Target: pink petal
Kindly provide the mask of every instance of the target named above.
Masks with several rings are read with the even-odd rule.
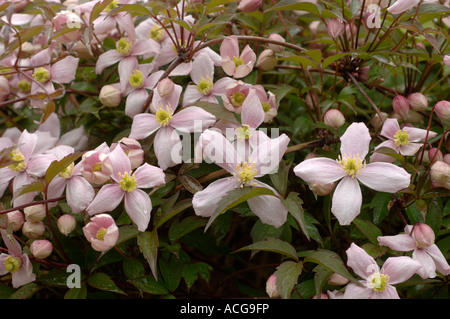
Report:
[[[421,267],[420,263],[416,261],[409,257],[403,256],[398,257],[389,257],[384,264],[383,268],[386,274],[389,275],[389,284],[391,285],[404,282],[413,276]]]
[[[25,158],[27,160],[32,156],[36,145],[38,141],[38,138],[37,134],[31,133],[30,133],[25,129],[20,136],[20,137],[17,143],[18,149],[22,154]]]
[[[232,61],[233,57],[239,57],[239,46],[237,37],[233,35],[231,35],[224,39],[220,47],[220,54],[222,58],[222,59],[227,58]]]
[[[67,182],[68,180],[59,176],[55,176],[48,186],[47,194],[47,198],[50,199],[56,198],[62,196],[66,187]]]
[[[436,271],[436,265],[432,257],[428,254],[427,254],[426,250],[420,249],[415,249],[412,255],[413,260],[414,260],[420,263],[422,267],[417,271],[418,275],[424,279],[433,278],[437,276]]]
[[[151,215],[152,205],[149,195],[139,189],[134,190],[134,191],[126,193],[124,201],[125,209],[128,215],[131,219],[137,226],[138,230],[142,232],[146,230],[148,226],[150,219]]]
[[[130,173],[131,171],[131,163],[129,159],[121,147],[117,147],[109,154],[109,158],[111,162],[113,170],[113,172],[111,176],[115,181],[120,182],[121,178],[117,175],[119,174]]]
[[[174,113],[177,108],[179,103],[182,90],[182,86],[175,83],[173,92],[170,96],[163,98],[159,95],[158,90],[154,90],[153,100],[152,101],[151,108],[152,112],[156,112],[157,109],[160,108],[166,109],[166,107],[169,107]]]
[[[360,187],[356,178],[346,177],[340,181],[335,190],[333,195],[332,202],[332,206],[331,211],[338,220],[340,225],[349,225],[360,213],[361,206],[362,202],[362,196]]]
[[[187,132],[191,133],[196,132],[201,132],[207,128],[215,124],[216,120],[215,116],[201,108],[196,106],[192,106],[185,108],[175,114],[170,122],[170,126],[182,132]]]
[[[123,57],[120,53],[115,50],[109,50],[100,55],[96,63],[96,74],[98,74],[102,73],[104,69],[120,61]]]
[[[285,134],[283,134],[277,138],[267,140],[258,145],[253,151],[250,156],[249,160],[256,163],[256,167],[258,172],[257,177],[276,172],[279,164],[286,150],[290,140]]]
[[[129,57],[122,58],[119,63],[118,66],[118,71],[120,79],[120,86],[121,92],[125,92],[126,88],[129,83],[129,78],[133,71],[137,68],[138,62],[137,58],[133,56],[127,56]]]
[[[379,271],[379,267],[373,257],[372,257],[362,248],[358,246],[354,243],[352,243],[346,252],[347,256],[347,265],[352,268],[352,269],[360,278],[366,279],[373,273]]]
[[[32,183],[36,180],[31,177],[25,172],[20,172],[22,173],[17,174],[13,181],[13,192],[14,196],[18,196],[18,190],[22,187],[26,185],[28,185]],[[32,202],[35,196],[38,195],[38,192],[30,192],[17,197],[15,199],[13,203],[13,207],[15,207],[23,205]]]
[[[365,165],[367,166],[362,169],[356,178],[366,186],[374,190],[382,192],[395,193],[398,191],[409,187],[411,175],[401,168],[393,164],[381,162],[376,162]]]
[[[400,127],[398,123],[398,120],[393,118],[387,118],[384,123],[381,131],[380,135],[391,140],[393,140],[395,135],[400,129]]]
[[[445,276],[449,275],[450,273],[450,267],[446,259],[438,247],[438,246],[434,244],[426,248],[426,252],[432,257],[436,265],[436,267],[437,271],[438,271]]]
[[[384,291],[380,292],[373,291],[372,296],[371,294],[371,299],[400,299],[400,298],[396,289],[396,288],[390,285],[387,285]]]
[[[75,79],[75,76],[78,65],[79,59],[71,56],[68,56],[63,59],[59,61],[52,65],[50,72],[51,72],[51,81],[59,83],[69,83]]]
[[[204,96],[201,92],[200,93],[195,85],[188,85],[185,90],[184,94],[183,95],[182,106],[185,107],[193,105],[196,102],[203,98]]]
[[[242,124],[248,125],[252,128],[256,129],[263,123],[265,115],[261,102],[256,93],[254,89],[250,89],[249,92],[242,105],[242,109],[241,114]]]
[[[223,58],[221,64],[222,67],[224,72],[229,76],[233,76],[235,72],[236,68],[236,67],[235,63],[231,60],[227,58]]]
[[[367,287],[367,282],[365,281],[360,281],[360,282],[362,286],[352,283],[351,283],[346,286],[344,295],[343,299],[370,299],[373,294],[374,291],[369,287]]]
[[[143,114],[138,114],[134,116],[129,137],[133,139],[144,139],[152,134],[161,127],[159,123],[156,122],[155,115],[147,113],[141,113]]]
[[[234,78],[242,78],[246,76],[252,71],[253,67],[253,66],[248,65],[244,64],[236,67],[234,74],[233,73]]]
[[[73,176],[67,183],[66,195],[67,203],[72,210],[73,213],[78,213],[86,209],[86,208],[92,201],[95,195],[95,191],[91,184],[87,182],[84,178],[77,176]]]
[[[125,107],[125,114],[133,119],[135,115],[136,115],[140,113],[148,97],[148,93],[146,89],[136,89],[131,92],[127,97]]]
[[[130,54],[133,55],[145,55],[149,57],[156,56],[159,52],[160,45],[155,41],[153,39],[147,38],[148,39],[138,40],[136,41],[133,46]]]
[[[203,53],[197,56],[192,65],[192,70],[190,73],[192,79],[195,84],[197,84],[203,79],[211,79],[211,82],[214,78],[214,63],[206,53]]]
[[[155,154],[158,160],[158,166],[163,170],[181,163],[181,151],[182,145],[180,137],[172,127],[168,126],[169,127],[162,127],[158,131],[155,137],[154,144],[154,148]]]
[[[427,130],[411,127],[403,127],[404,131],[409,135],[409,142],[415,142],[424,141],[427,135]],[[436,132],[430,131],[428,133],[428,139],[430,139],[436,136],[437,134]]]
[[[134,175],[135,179],[136,177],[137,184],[139,188],[150,188],[161,185],[165,184],[165,175],[162,169],[158,167],[145,163],[135,170]]]
[[[36,280],[36,275],[32,273],[32,269],[33,269],[32,265],[27,255],[22,255],[24,256],[20,259],[22,260],[22,265],[17,272],[15,272],[12,276],[12,284],[14,288],[18,288],[19,287],[27,284]]]
[[[406,156],[412,156],[417,153],[422,146],[424,144],[418,143],[410,143],[406,145],[404,145],[399,147],[399,151],[401,155]]]
[[[211,95],[222,95],[226,93],[226,90],[229,84],[235,81],[235,80],[229,77],[223,77],[221,78],[215,82],[211,91]]]
[[[256,60],[256,55],[249,45],[246,45],[246,46],[242,51],[240,58],[242,58],[244,62],[248,67],[253,68],[253,66]]]
[[[415,243],[415,241],[412,236],[405,234],[398,234],[400,235],[390,236],[380,236],[377,238],[380,245],[389,247],[391,249],[397,251],[401,251],[403,252],[415,250],[417,247]]]
[[[394,4],[387,8],[387,12],[388,11],[393,14],[399,14],[408,10],[412,8],[417,5],[420,1],[421,0],[397,0]]]
[[[399,151],[399,147],[397,147],[393,141],[394,140],[387,140],[381,143],[373,149],[376,150],[383,147],[391,148],[393,150],[398,153]]]
[[[51,163],[56,160],[57,160],[57,157],[53,154],[46,154],[44,155],[39,155],[35,157],[28,162],[26,171],[30,174],[35,176],[40,177],[44,176],[46,171]]]
[[[121,202],[123,198],[125,192],[120,188],[118,184],[107,184],[102,187],[99,191],[94,199],[89,205],[86,209],[86,212],[90,215],[94,215],[100,213],[113,211]]]
[[[3,229],[0,231],[3,242],[6,246],[9,254],[15,257],[20,257],[22,253],[22,249],[20,244],[13,236],[9,237],[6,232],[7,231]]]
[[[30,65],[37,65],[42,66],[48,64],[50,64],[51,60],[51,48],[47,48],[47,49],[41,51],[34,55],[30,58]]]
[[[187,75],[192,71],[193,67],[193,63],[190,61],[191,62],[183,63],[182,63],[175,68],[175,69],[168,75],[172,77],[175,76],[183,76]]]
[[[120,12],[114,16],[116,22],[119,26],[127,35],[130,40],[134,41],[136,38],[135,26],[133,18],[131,15],[125,12]]]
[[[294,173],[305,181],[309,183],[328,184],[337,181],[345,176],[345,172],[342,168],[336,161],[329,158],[321,157],[308,159],[302,162],[294,167]]]
[[[352,156],[358,155],[361,160],[365,158],[369,150],[369,146],[371,139],[368,129],[364,123],[360,122],[354,122],[349,126],[344,134],[340,137],[341,143],[341,153],[343,158],[345,155]]]

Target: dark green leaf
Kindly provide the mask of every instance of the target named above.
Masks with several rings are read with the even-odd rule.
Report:
[[[158,274],[157,269],[157,259],[159,243],[158,234],[155,228],[152,232],[147,232],[149,231],[143,232],[138,234],[137,240],[140,251],[142,252],[150,267],[153,275],[156,279]]]
[[[273,252],[281,254],[298,261],[297,253],[295,249],[292,245],[285,241],[279,239],[271,238],[267,238],[266,240],[257,242],[239,249],[234,252],[238,252],[250,250],[259,250]]]
[[[296,284],[297,284],[298,278],[302,271],[302,263],[290,261],[286,261],[277,267],[277,270],[273,273],[277,278],[276,283],[280,293],[282,299],[289,299],[292,291]]]
[[[125,294],[114,282],[110,277],[110,276],[105,273],[95,273],[89,277],[87,283],[91,286],[95,288],[103,291],[107,291],[121,294]]]

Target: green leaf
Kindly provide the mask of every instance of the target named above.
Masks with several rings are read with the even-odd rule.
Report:
[[[441,227],[442,221],[442,214],[441,207],[436,199],[431,199],[429,203],[428,204],[428,209],[427,213],[425,217],[425,222],[432,228],[436,235]]]
[[[87,281],[88,284],[93,287],[100,290],[112,292],[126,295],[126,293],[124,292],[119,288],[117,286],[114,282],[110,277],[110,276],[105,273],[95,273],[89,277]]]
[[[183,211],[188,208],[192,206],[192,199],[185,199],[180,201],[175,204],[171,208],[166,211],[163,210],[162,215],[158,217],[158,218],[155,224],[155,228],[158,228],[170,219]]]
[[[291,57],[286,57],[280,58],[277,60],[293,62],[298,65],[302,65],[304,67],[311,66],[317,68],[319,67],[315,62],[308,57],[300,56],[289,56]]]
[[[320,297],[324,286],[327,282],[328,279],[333,273],[334,272],[327,268],[320,265],[314,269],[315,274],[314,279],[316,296]]]
[[[85,283],[83,281],[80,288],[72,288],[68,290],[64,296],[64,299],[86,299],[87,295],[87,287]]]
[[[189,291],[193,284],[197,281],[199,276],[207,282],[209,282],[210,278],[210,273],[213,269],[211,266],[203,262],[196,262],[198,263],[186,264],[184,265],[182,269],[182,276],[184,279],[187,287]]]
[[[131,239],[136,237],[140,232],[134,225],[125,225],[120,227],[119,228],[119,235],[116,245],[118,245]]]
[[[159,258],[159,268],[163,279],[166,286],[171,293],[176,290],[181,280],[181,274],[182,268],[179,260],[171,254],[169,260],[165,260],[164,258]]]
[[[285,241],[279,239],[271,238],[267,238],[266,240],[260,241],[244,247],[237,250],[233,253],[250,250],[259,250],[273,252],[281,254],[298,261],[297,253],[295,249],[292,245]]]
[[[169,229],[169,240],[173,243],[175,242],[185,235],[198,228],[203,227],[206,223],[206,219],[195,216],[189,216],[181,221],[181,222],[177,219],[173,221]]]
[[[155,295],[165,295],[169,293],[169,292],[167,288],[163,283],[159,282],[157,282],[153,276],[147,276],[149,275],[145,276],[142,276],[132,280],[127,281],[131,283],[144,292],[149,293]]]
[[[217,120],[223,120],[234,123],[239,124],[240,124],[235,115],[231,112],[227,110],[224,106],[219,103],[214,103],[202,101],[200,101],[195,103],[195,106],[197,106],[201,108],[215,116]]]
[[[103,11],[112,1],[113,0],[104,0],[96,3],[91,11],[90,16],[89,23],[92,24],[100,15]]]
[[[128,279],[135,279],[137,278],[145,275],[145,268],[143,264],[138,260],[134,259],[124,259],[122,265],[125,274]]]
[[[277,270],[273,273],[277,278],[276,284],[279,290],[282,299],[289,299],[292,291],[296,284],[297,284],[298,278],[302,271],[302,263],[299,262],[287,261],[277,267]]]
[[[305,220],[304,211],[302,206],[303,202],[298,196],[300,194],[293,192],[291,192],[286,199],[281,199],[281,200],[283,204],[288,210],[291,215],[292,215],[299,225],[302,231],[307,238],[309,240],[311,239],[310,238],[307,225]]]
[[[278,2],[275,6],[270,7],[269,9],[265,10],[265,12],[269,12],[275,10],[293,10],[306,11],[314,14],[318,16],[320,16],[320,6],[316,4],[308,2],[301,2],[297,0],[283,0]]]
[[[149,264],[151,270],[154,277],[157,278],[157,259],[159,243],[158,235],[156,228],[151,232],[147,232],[149,231],[143,232],[138,234],[137,240],[139,248],[142,253]]]
[[[10,299],[27,299],[31,297],[38,291],[43,288],[36,283],[32,282],[18,288],[9,298]]]
[[[284,162],[280,162],[279,168],[277,173],[271,174],[269,175],[271,180],[274,185],[276,190],[283,196],[286,194],[289,172],[291,165],[285,165]]]
[[[24,185],[24,186],[18,189],[17,194],[19,195],[14,196],[13,199],[14,199],[22,195],[32,192],[43,192],[45,189],[45,185],[40,181],[35,181],[28,185]]]
[[[363,220],[359,218],[355,218],[353,222],[356,227],[370,240],[370,242],[374,244],[374,245],[378,245],[378,240],[376,239],[380,236],[382,236],[382,232],[381,231],[377,226],[372,223],[368,221]]]
[[[121,6],[111,12],[114,14],[121,12],[126,12],[134,16],[142,15],[147,16],[151,16],[151,12],[144,6],[137,4],[121,4]]]
[[[48,168],[45,174],[45,180],[47,184],[48,185],[54,177],[60,173],[65,169],[72,163],[82,156],[84,152],[79,152],[77,153],[71,154],[58,161],[53,161]]]

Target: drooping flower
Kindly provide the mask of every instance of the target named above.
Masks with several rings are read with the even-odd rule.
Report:
[[[267,195],[258,196],[248,199],[247,203],[254,214],[260,218],[263,223],[278,227],[285,223],[287,216],[287,210],[279,199],[279,193],[272,187],[256,179],[274,171],[277,167],[286,149],[290,139],[284,134],[277,138],[264,141],[254,148],[252,152],[248,157],[243,154],[239,154],[230,142],[220,133],[211,129],[203,131],[198,142],[201,146],[203,153],[203,157],[207,158],[233,175],[232,177],[226,177],[213,182],[203,190],[194,194],[193,201],[193,206],[196,214],[205,217],[209,217],[213,215],[220,201],[228,192],[241,187],[263,187],[271,190],[277,196]]]
[[[0,275],[4,275],[8,273],[12,273],[12,284],[14,288],[17,288],[31,282],[35,281],[36,275],[32,273],[33,268],[28,256],[26,253],[22,253],[22,249],[20,245],[12,236],[7,234],[5,230],[0,230],[2,238],[8,250],[8,254],[2,253],[0,255]]]
[[[355,273],[364,280],[359,281],[360,285],[353,283],[347,284],[344,295],[344,299],[398,299],[400,298],[394,285],[405,281],[412,277],[421,267],[420,263],[407,256],[393,257],[389,257],[384,263],[381,269],[373,258],[362,248],[353,243],[346,252],[348,258],[347,265],[352,268]]]
[[[113,247],[116,243],[118,239],[119,234],[119,230],[113,218],[108,214],[100,214],[91,218],[91,219],[87,225],[83,227],[83,232],[86,238],[91,244],[92,248],[97,251],[104,251],[108,249]]]
[[[145,163],[132,172],[131,163],[129,159],[121,147],[116,147],[109,155],[113,168],[113,173],[111,176],[114,182],[110,184],[103,185],[93,200],[86,209],[87,213],[91,215],[112,211],[124,200],[125,209],[130,218],[137,226],[140,231],[145,231],[148,225],[151,215],[152,205],[149,195],[141,189],[151,188],[161,185],[165,183],[165,173],[159,168]]]
[[[248,45],[240,52],[238,40],[236,36],[232,35],[222,41],[220,48],[220,54],[222,58],[222,68],[226,74],[235,78],[240,78],[244,77],[250,73],[253,69],[254,65],[256,61],[256,55],[249,45]]]
[[[435,236],[433,231],[427,224],[419,224],[415,226],[407,225],[404,230],[404,233],[392,236],[379,236],[378,241],[380,245],[387,246],[393,250],[402,252],[413,251],[412,258],[421,264],[421,268],[416,272],[424,279],[436,277],[436,270],[445,276],[450,275],[450,266],[446,260],[446,259],[434,241]]]
[[[395,193],[409,186],[410,182],[410,174],[403,169],[391,163],[377,162],[366,164],[365,158],[369,150],[369,145],[371,138],[368,129],[364,123],[352,123],[340,139],[341,141],[341,156],[336,160],[318,157],[305,160],[294,168],[294,173],[299,177],[309,183],[327,184],[341,180],[338,184],[333,194],[331,211],[339,221],[340,225],[348,225],[359,215],[362,202],[362,195],[359,182],[376,191],[383,192]]]

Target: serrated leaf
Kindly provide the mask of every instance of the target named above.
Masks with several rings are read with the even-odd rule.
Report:
[[[158,278],[157,275],[158,274],[157,269],[157,259],[159,243],[158,235],[156,229],[151,232],[147,232],[149,231],[143,232],[138,234],[137,240],[139,248],[142,253],[149,264],[151,270],[154,278]]]
[[[307,238],[309,240],[311,239],[310,238],[307,225],[305,220],[304,211],[302,206],[303,202],[298,196],[300,194],[293,192],[291,192],[286,199],[281,199],[283,205],[287,208],[289,212],[294,218],[298,223],[302,231]]]
[[[79,153],[75,153],[68,155],[62,159],[58,161],[56,160],[51,163],[47,170],[45,174],[45,181],[47,185],[51,182],[54,177],[60,173],[65,169],[72,163],[82,156],[85,152],[77,152]]]
[[[213,269],[211,266],[203,262],[196,262],[198,263],[189,264],[185,264],[182,269],[182,276],[184,279],[187,287],[189,291],[193,284],[197,281],[199,276],[207,282],[209,282],[210,277],[210,273]]]
[[[302,263],[290,261],[286,261],[277,267],[277,270],[273,273],[277,278],[276,284],[279,290],[282,299],[289,299],[290,296],[293,289],[297,283],[298,278],[302,271]]]
[[[126,295],[126,293],[124,292],[119,288],[117,286],[114,282],[110,277],[110,276],[105,273],[96,273],[94,274],[88,278],[87,283],[91,286],[99,290],[112,292]]]
[[[297,253],[295,249],[292,245],[285,241],[279,239],[271,238],[267,238],[266,240],[260,241],[244,247],[234,251],[234,253],[243,251],[252,250],[257,250],[273,252],[281,254],[291,258],[298,261]]]

